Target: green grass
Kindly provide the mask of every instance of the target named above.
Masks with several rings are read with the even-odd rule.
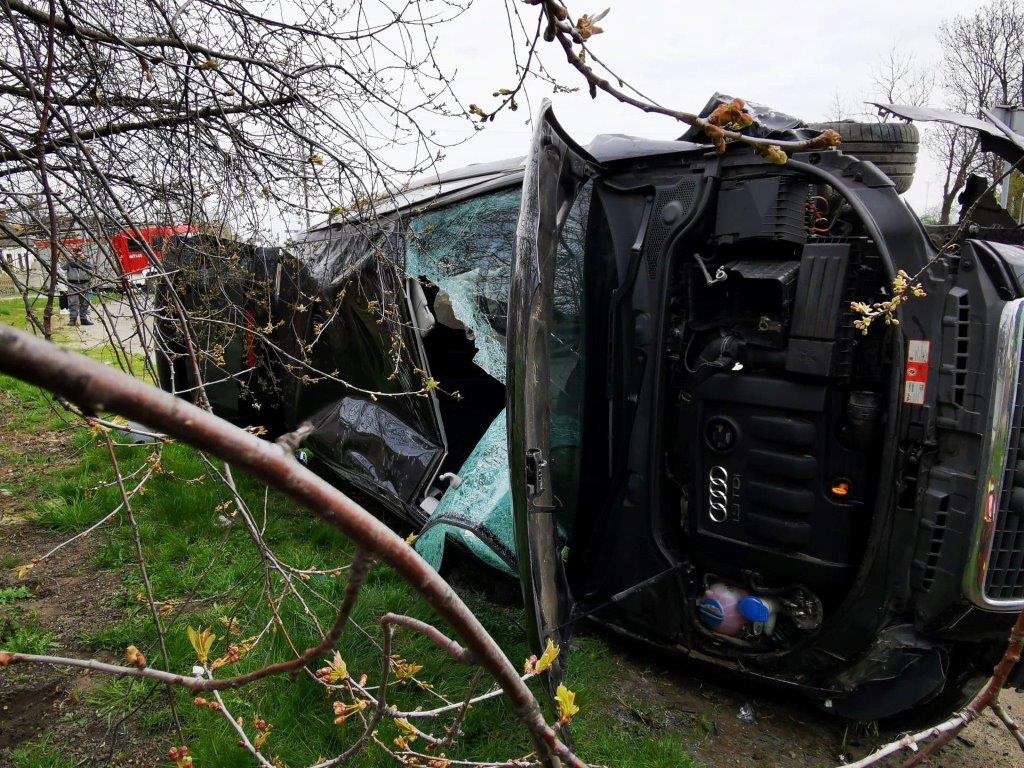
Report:
[[[35,616],[29,615],[8,616],[4,617],[4,626],[0,634],[0,647],[9,652],[32,654],[46,654],[55,649],[56,645],[53,633],[41,628]]]
[[[129,364],[136,375],[149,379],[145,374],[144,358],[137,353],[126,357],[122,354],[116,354],[111,344],[92,345],[79,351],[100,362],[123,369]],[[19,329],[37,331],[27,319],[25,302],[20,298],[0,299],[0,323],[5,323]],[[55,301],[52,333],[53,341],[59,344],[71,345],[80,338],[74,329],[68,326],[66,317],[60,315]],[[36,297],[31,300],[30,305],[33,314],[41,324],[46,301],[45,297]],[[97,297],[93,298],[94,305],[101,300]]]
[[[0,300],[0,321],[18,328],[25,328],[29,325],[26,318],[25,303],[19,298],[13,298]],[[30,305],[35,313],[41,314],[45,305],[45,300],[39,299],[34,299]]]
[[[224,487],[205,479],[208,471],[192,450],[173,444],[164,447],[161,471],[132,502],[139,523],[148,572],[158,602],[196,598],[184,613],[172,611],[164,617],[171,670],[187,672],[195,662],[186,627],[211,627],[217,635],[213,656],[225,653],[226,619],[237,620],[242,633],[231,640],[259,633],[272,616],[261,591],[266,577],[280,589],[280,580],[266,569],[241,524],[225,529],[215,521],[229,499]],[[583,635],[571,655],[567,685],[576,692],[581,711],[572,725],[577,748],[585,760],[628,768],[693,765],[685,743],[702,735],[699,721],[691,733],[624,721],[613,715],[631,695],[603,640]],[[301,674],[293,681],[281,676],[223,695],[230,710],[250,723],[258,713],[273,724],[269,753],[294,767],[340,752],[360,731],[358,721],[335,727],[330,702],[321,686]],[[59,469],[40,465],[31,480],[35,525],[65,534],[89,526],[119,503],[101,437],[77,430],[67,441],[80,454],[74,464]],[[143,592],[130,531],[125,519],[117,518],[96,534],[92,568],[118,569],[121,585],[116,594],[97,595],[97,599],[120,610],[120,618],[101,628],[81,632],[77,639],[98,654],[121,656],[129,643],[140,647],[154,666],[162,664],[150,613],[137,597]],[[383,566],[372,571],[339,649],[353,675],[369,674],[371,685],[379,675],[379,617],[387,611],[405,613],[435,624],[441,623],[400,578]],[[353,548],[342,536],[281,496],[271,493],[266,509],[266,541],[283,561],[305,568],[329,568],[347,563]],[[504,760],[529,752],[528,742],[508,705],[498,699],[471,709],[459,747],[446,750],[449,757]],[[236,745],[237,737],[218,714],[193,706],[190,693],[175,694],[189,746],[198,766],[247,767],[253,763]],[[419,676],[439,694],[457,701],[470,681],[472,670],[454,663],[421,637],[400,630],[394,652],[425,667]],[[460,594],[518,667],[529,654],[521,607],[493,604],[475,586],[463,586]],[[91,693],[89,702],[107,716],[119,717],[151,694],[151,684],[113,678]],[[35,389],[2,376],[0,386],[22,403],[17,422],[48,429],[64,426]],[[303,589],[321,622],[329,623],[344,588],[344,578],[313,576]],[[269,633],[251,654],[221,673],[241,674],[292,654],[281,633]],[[164,695],[155,695],[142,708],[137,725],[170,747],[170,708]],[[297,647],[304,648],[318,640],[301,607],[292,599],[282,601],[279,612]],[[47,741],[20,750],[14,767],[64,766]],[[437,698],[406,685],[394,690],[392,703],[408,708],[437,706]],[[47,650],[52,638],[29,622],[19,623],[21,649]],[[263,489],[247,477],[238,477],[241,492],[259,520],[263,519]],[[126,474],[139,466],[150,449],[123,447],[117,450]],[[381,751],[371,748],[357,761],[360,768],[393,765]],[[665,723],[663,704],[647,701],[644,722]],[[399,731],[387,720],[380,727],[380,737],[388,744]],[[479,576],[463,577],[457,583],[477,584]],[[13,458],[0,452],[0,462]],[[543,701],[540,684],[533,687]]]
[[[75,764],[73,760],[64,757],[58,748],[53,745],[48,737],[44,736],[40,739],[20,746],[12,750],[10,757],[12,768],[74,768]]]
[[[20,298],[0,299],[0,322],[4,323],[23,330],[29,329],[31,325],[27,317],[25,302]],[[59,314],[59,307],[55,297],[53,308],[53,326],[54,340],[60,342],[70,338],[69,330],[66,326],[66,322]],[[46,302],[46,297],[35,296],[30,301],[29,306],[33,314],[41,324]]]
[[[0,606],[6,605],[12,603],[17,600],[24,599],[31,597],[31,592],[25,585],[13,586],[15,587],[0,588]]]

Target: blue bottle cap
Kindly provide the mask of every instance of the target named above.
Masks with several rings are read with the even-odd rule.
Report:
[[[766,623],[769,619],[771,615],[771,608],[765,601],[758,597],[754,596],[748,596],[741,599],[738,605],[740,612],[747,620],[758,623]]]
[[[724,618],[724,612],[720,603],[715,598],[706,597],[699,603],[699,615],[702,622],[711,629],[715,629],[722,625]]]

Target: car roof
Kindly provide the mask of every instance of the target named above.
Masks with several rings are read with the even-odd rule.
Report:
[[[501,160],[477,163],[442,172],[433,171],[414,178],[407,188],[374,202],[374,214],[378,216],[405,213],[418,213],[464,200],[488,192],[517,185],[522,183],[525,155]],[[665,140],[636,137],[622,134],[602,134],[595,137],[585,148],[601,164],[610,164],[634,158],[707,151],[709,145],[680,140]],[[357,222],[361,217],[358,213],[350,216],[337,218],[312,227],[307,237],[315,240],[329,229]]]

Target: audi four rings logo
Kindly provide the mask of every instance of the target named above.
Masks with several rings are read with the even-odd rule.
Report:
[[[729,477],[728,471],[722,465],[716,465],[711,468],[708,474],[709,516],[712,521],[720,523],[727,521],[728,511]]]

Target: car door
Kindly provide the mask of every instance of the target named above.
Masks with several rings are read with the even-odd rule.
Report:
[[[285,312],[283,328],[294,340],[282,340],[281,348],[299,350],[291,357],[307,361],[285,406],[289,425],[309,421],[313,428],[298,458],[347,490],[371,499],[419,526],[428,516],[418,505],[444,457],[446,445],[434,391],[421,392],[429,380],[429,370],[410,302],[407,277],[401,267],[403,242],[396,222],[369,224],[358,222],[313,234],[293,247],[296,253],[295,273],[282,288],[281,307],[299,307]]]
[[[549,639],[561,646],[562,628],[571,608],[563,572],[564,516],[571,514],[578,480],[576,453],[581,437],[582,345],[583,294],[582,263],[589,195],[583,198],[600,168],[596,161],[570,140],[556,121],[546,100],[538,117],[526,163],[509,300],[507,392],[509,463],[517,553],[532,643],[539,653]],[[558,680],[559,669],[549,679]]]

